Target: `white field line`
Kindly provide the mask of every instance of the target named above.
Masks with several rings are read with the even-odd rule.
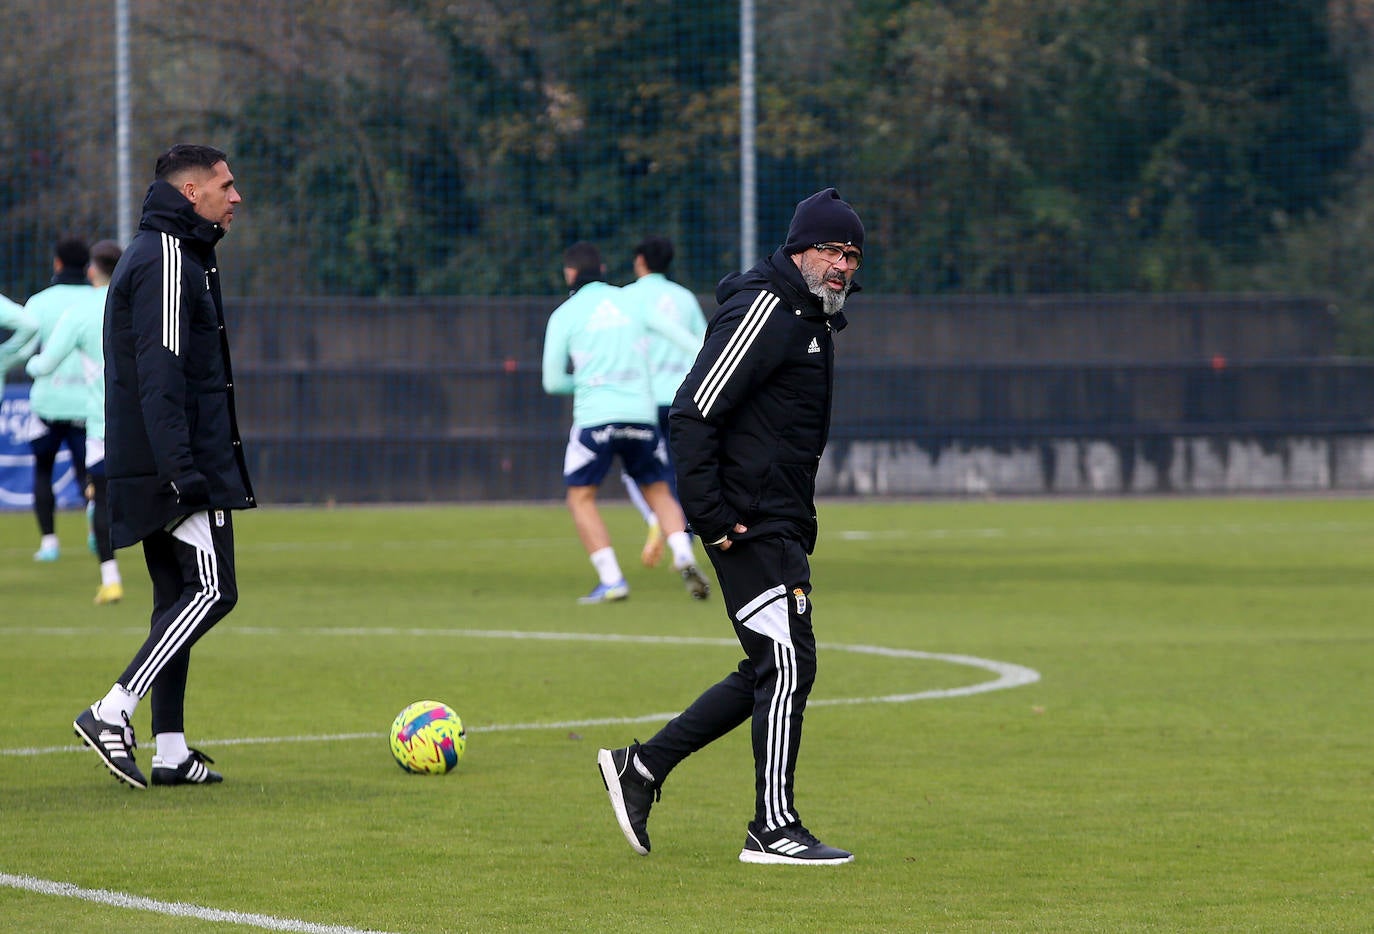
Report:
[[[314,637],[444,637],[645,644],[650,645],[739,647],[735,639],[640,635],[497,630],[384,627],[335,627],[288,629],[273,627],[235,627],[231,625],[222,628],[226,634],[257,636],[307,635]],[[970,685],[897,694],[844,698],[815,698],[808,701],[808,707],[909,702],[933,699],[955,698],[1028,685],[1040,681],[1040,674],[1029,667],[972,656],[935,653],[879,646],[821,643],[817,649],[902,659],[940,662],[983,669],[997,675],[994,679]],[[621,717],[610,717],[527,723],[469,725],[472,733],[582,728],[669,721],[677,711]],[[273,737],[245,737],[203,741],[206,746],[246,745],[364,740],[385,737],[385,732],[363,732]],[[0,627],[0,637],[13,634],[69,636],[89,634],[87,630],[72,628]],[[32,756],[83,751],[85,746],[77,745],[0,749],[0,756]]]
[[[186,903],[162,901],[108,890],[83,888],[70,883],[51,881],[28,876],[0,872],[0,886],[134,910],[207,921],[234,924],[267,930],[305,934],[386,934],[380,931],[360,929],[348,926],[320,924],[259,914],[214,909]]]
[[[386,934],[337,925],[326,925],[260,914],[229,911],[177,902],[168,902],[102,889],[87,889],[68,883],[0,872],[0,886],[141,911],[302,934]],[[981,658],[866,645],[820,644],[819,649],[894,658],[944,662],[984,669],[997,675],[996,679],[962,687],[867,697],[814,699],[807,706],[827,706],[873,703],[904,703],[918,700],[957,697],[1028,685],[1041,680],[1038,672],[1023,666]],[[230,630],[243,635],[386,636],[441,636],[560,641],[605,642],[674,645],[736,646],[735,640],[716,638],[453,629],[375,628],[318,628],[298,630],[258,627],[238,627]],[[518,724],[494,724],[469,728],[473,732],[560,729],[666,721],[676,715],[676,711],[633,716]],[[207,741],[210,746],[367,740],[386,737],[382,731],[301,736],[241,738]],[[0,756],[28,756],[81,751],[83,746],[50,747],[0,750]],[[81,629],[36,628],[0,629],[0,635],[18,633],[66,636],[83,634]]]

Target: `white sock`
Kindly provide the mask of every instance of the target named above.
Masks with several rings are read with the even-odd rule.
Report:
[[[116,559],[100,562],[101,581],[102,585],[120,584],[122,581],[119,571]]]
[[[140,699],[121,685],[116,683],[102,700],[95,705],[95,715],[97,719],[103,722],[122,724],[126,715],[131,720]]]
[[[691,542],[691,538],[684,530],[667,535],[667,543],[673,554],[675,569],[680,570],[690,565],[695,565],[696,562]]]
[[[170,765],[179,765],[187,759],[190,755],[183,732],[175,733],[160,733],[155,735],[156,751],[157,758]]]
[[[612,547],[608,546],[591,553],[590,559],[599,576],[601,584],[613,585],[623,581],[623,575]]]
[[[55,549],[59,548],[59,540],[57,534],[43,534],[40,540],[40,549]]]

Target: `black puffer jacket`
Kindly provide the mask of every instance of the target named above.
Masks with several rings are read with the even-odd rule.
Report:
[[[729,275],[716,287],[720,310],[710,322],[701,351],[676,396],[670,411],[669,434],[677,469],[679,498],[693,531],[709,544],[729,533],[737,521],[749,529],[740,539],[778,534],[800,538],[809,553],[815,546],[817,527],[814,504],[815,478],[829,432],[834,362],[833,333],[846,325],[842,313],[827,318],[817,297],[809,292],[793,260],[780,250],[745,272]]]
[[[214,248],[225,229],[197,215],[191,203],[165,181],[155,181],[145,197],[140,228],[117,265],[107,295],[104,328],[106,399],[106,465],[113,546],[130,546],[180,516],[206,509],[246,509],[255,505],[236,422],[232,376]]]

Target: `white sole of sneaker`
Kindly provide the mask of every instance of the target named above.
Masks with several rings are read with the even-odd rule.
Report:
[[[739,856],[739,862],[764,865],[822,866],[839,865],[853,862],[854,858],[852,854],[841,858],[819,859],[793,858],[779,854],[771,854],[743,848]]]
[[[602,749],[598,752],[598,766],[611,803],[614,814],[625,838],[638,855],[648,855],[649,850],[640,844],[630,824],[620,784],[620,779],[610,750]]]

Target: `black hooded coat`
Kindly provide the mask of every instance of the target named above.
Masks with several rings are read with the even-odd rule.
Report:
[[[256,506],[236,421],[232,373],[214,248],[226,230],[196,213],[192,204],[166,181],[155,181],[148,190],[138,231],[114,271],[107,296],[103,336],[106,389],[106,466],[113,546],[130,546],[184,515],[209,509],[244,509]]]
[[[818,468],[829,434],[834,371],[833,334],[847,324],[842,313],[826,316],[820,298],[810,293],[793,259],[780,249],[746,272],[728,275],[717,286],[718,313],[710,320],[701,351],[675,397],[669,416],[669,436],[677,471],[679,499],[692,530],[709,545],[728,533],[737,540],[780,534],[801,540],[809,554],[814,548],[817,532],[814,492]],[[737,522],[747,527],[748,532],[737,536],[731,531]]]

